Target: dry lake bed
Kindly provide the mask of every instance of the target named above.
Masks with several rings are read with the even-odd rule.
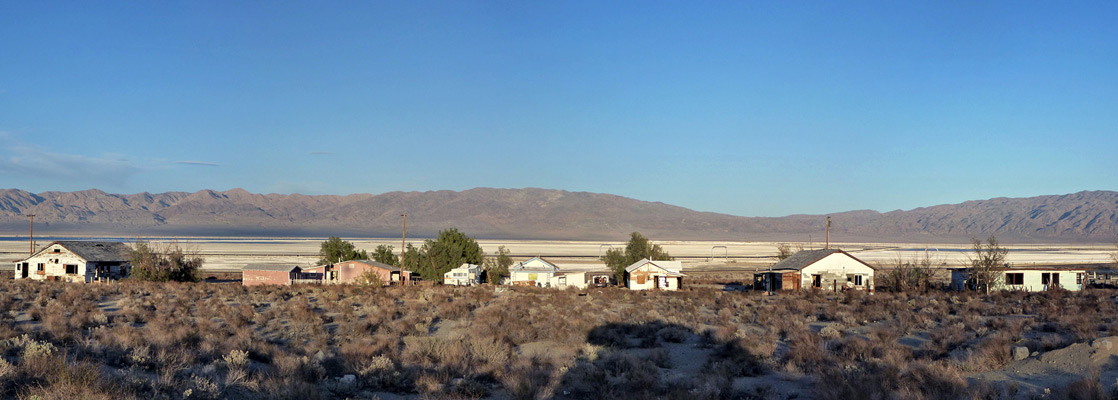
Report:
[[[149,238],[153,242],[176,242],[188,250],[197,252],[206,259],[204,268],[214,270],[240,270],[245,264],[274,263],[293,264],[303,266],[316,264],[319,246],[325,238],[265,238],[184,237],[180,238]],[[769,266],[775,262],[772,257],[776,252],[777,242],[687,241],[656,241],[672,255],[683,262],[685,270],[699,271],[710,270],[752,270]],[[486,253],[494,253],[500,245],[506,247],[517,261],[537,256],[546,257],[563,269],[575,271],[605,269],[597,258],[610,248],[624,248],[625,242],[530,240],[478,240]],[[965,264],[970,253],[970,245],[966,243],[929,245],[913,243],[832,243],[832,247],[842,249],[875,266],[889,267],[898,257],[906,260],[927,255],[942,265],[957,266]],[[1019,245],[1003,243],[1010,250],[1008,261],[1016,265],[1103,264],[1111,262],[1110,255],[1115,249],[1113,244],[1037,244]],[[10,262],[28,255],[29,245],[26,237],[0,237],[0,259]],[[360,249],[371,250],[382,244],[392,245],[398,252],[401,238],[347,238]],[[823,248],[823,242],[803,243],[791,242],[793,248]],[[55,239],[68,240],[72,238],[36,238],[37,248]],[[407,241],[416,246],[423,244],[421,239]]]

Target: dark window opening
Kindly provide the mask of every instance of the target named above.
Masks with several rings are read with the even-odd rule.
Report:
[[[1023,285],[1023,273],[1006,273],[1005,280],[1007,285]]]
[[[70,264],[72,265],[65,265],[65,273],[68,274],[77,274],[78,272],[78,265],[74,265]]]
[[[812,287],[817,288],[821,288],[822,284],[821,275],[815,274],[812,275]]]
[[[1042,273],[1041,276],[1041,281],[1042,285],[1049,285],[1051,282],[1051,273]]]

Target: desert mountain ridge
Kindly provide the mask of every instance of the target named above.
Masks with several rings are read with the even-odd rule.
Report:
[[[608,194],[533,188],[515,189],[476,188],[462,191],[398,192],[344,195],[256,194],[243,190],[121,194],[111,194],[95,189],[81,191],[33,193],[17,189],[0,189],[0,226],[7,235],[26,235],[28,214],[35,214],[37,236],[244,236],[285,237],[334,235],[356,237],[393,237],[401,234],[401,214],[408,213],[408,236],[429,237],[450,226],[480,238],[517,239],[624,240],[633,230],[659,240],[823,241],[825,218],[820,215],[793,215],[782,217],[745,217],[693,210],[658,202],[649,202]],[[1071,194],[1017,198],[998,198],[888,212],[860,210],[832,214],[832,241],[926,242],[957,242],[993,234],[1004,240],[1023,242],[1113,243],[1118,237],[1118,191],[1086,191]]]

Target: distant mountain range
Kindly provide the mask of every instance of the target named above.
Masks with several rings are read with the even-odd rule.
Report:
[[[244,190],[121,194],[111,194],[98,190],[32,193],[16,189],[0,190],[0,227],[6,235],[25,235],[28,227],[26,214],[35,214],[37,236],[289,236],[395,237],[401,233],[402,214],[407,213],[409,237],[431,237],[444,228],[455,227],[478,238],[600,240],[625,240],[629,232],[637,231],[657,240],[710,239],[714,240],[805,241],[823,242],[825,218],[817,215],[795,215],[783,217],[745,217],[697,211],[657,202],[646,202],[614,195],[531,188],[521,189],[480,188],[462,191],[394,192],[377,195],[317,196],[250,193]],[[1025,198],[1000,198],[890,212],[854,211],[831,214],[833,241],[954,242],[995,234],[1004,241],[1029,242],[1081,242],[1110,243],[1118,239],[1118,191],[1096,191]]]

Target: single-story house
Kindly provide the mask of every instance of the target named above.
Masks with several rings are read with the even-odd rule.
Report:
[[[1080,267],[1060,267],[1056,266],[1038,267],[1023,267],[1011,266],[1006,268],[999,269],[995,282],[989,287],[994,290],[1044,291],[1058,286],[1063,289],[1074,291],[1082,290],[1087,278],[1086,268]],[[972,273],[972,268],[958,268],[951,271],[951,289],[956,290],[973,290],[977,289],[976,278]]]
[[[559,267],[552,263],[539,257],[534,257],[528,260],[515,264],[509,268],[510,275],[509,280],[510,285],[519,286],[556,287],[562,287],[567,285],[567,281],[566,276],[559,271]]]
[[[796,290],[809,288],[821,290],[836,290],[845,289],[873,291],[875,268],[867,263],[840,249],[802,250],[772,266],[770,270],[754,274],[754,290]]]
[[[14,279],[53,280],[72,282],[91,282],[120,279],[129,276],[131,265],[131,248],[121,242],[91,241],[54,241],[28,257],[15,262]]]
[[[444,285],[465,286],[473,286],[481,283],[481,269],[479,265],[466,263],[449,271],[444,274]]]
[[[626,268],[626,279],[629,289],[634,290],[648,290],[652,289],[661,290],[678,290],[681,288],[683,279],[686,275],[681,273],[682,266],[680,261],[653,261],[646,258],[635,263]]]
[[[302,270],[299,266],[293,265],[271,264],[250,264],[242,268],[242,286],[270,285],[290,285],[298,280],[302,278]]]
[[[318,279],[325,283],[360,283],[366,271],[375,273],[385,285],[408,285],[412,284],[411,272],[397,267],[371,260],[365,260],[350,260],[337,263],[310,267],[303,270],[304,276],[309,279]]]

